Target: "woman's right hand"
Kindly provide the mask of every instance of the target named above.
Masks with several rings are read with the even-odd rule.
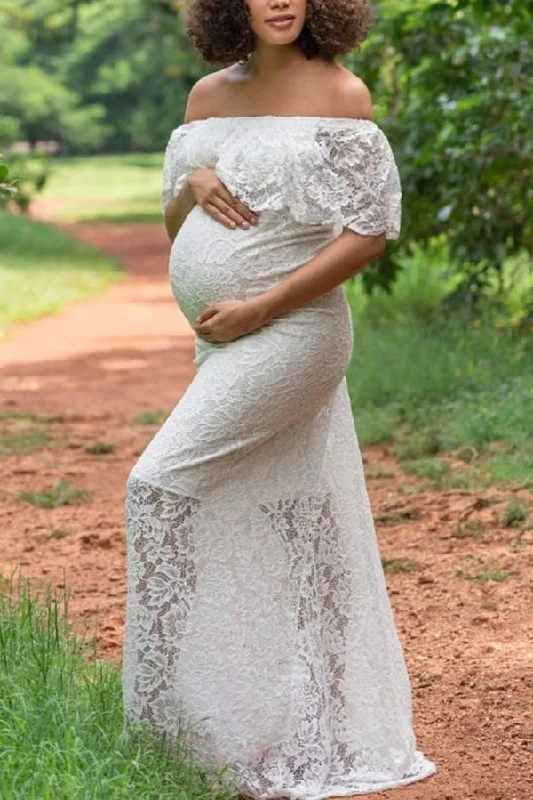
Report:
[[[213,168],[200,167],[188,176],[188,184],[197,203],[215,219],[231,229],[235,229],[237,226],[246,229],[258,223],[258,215],[252,211],[230,193]]]

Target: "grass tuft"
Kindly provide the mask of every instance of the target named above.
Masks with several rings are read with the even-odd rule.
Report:
[[[159,410],[147,411],[142,413],[137,416],[134,420],[134,424],[143,425],[154,425],[163,423],[168,417],[168,412],[163,410],[157,409]]]
[[[8,455],[33,452],[49,444],[50,438],[47,431],[32,425],[20,424],[14,429],[0,433],[0,455]]]
[[[480,520],[467,520],[466,521],[457,523],[455,529],[451,534],[452,538],[459,539],[472,538],[480,540],[484,539],[485,526]]]
[[[485,582],[502,582],[506,580],[510,577],[517,574],[515,572],[501,569],[494,570],[483,570],[474,576],[474,580],[484,583]]]
[[[398,573],[412,572],[421,569],[421,565],[416,560],[405,558],[390,558],[382,557],[381,562],[385,573],[395,574]]]
[[[91,495],[90,490],[71,487],[70,483],[64,479],[60,479],[55,483],[51,489],[35,492],[23,490],[18,495],[21,500],[36,506],[46,508],[52,508],[69,505],[79,500],[83,500],[88,499]]]
[[[98,441],[89,446],[85,448],[85,452],[92,455],[103,455],[115,453],[116,447],[114,444],[102,441]]]
[[[70,535],[70,531],[69,530],[65,528],[60,527],[58,528],[54,528],[51,532],[51,536],[56,539],[60,539],[64,538],[69,535]]]
[[[512,498],[507,504],[503,517],[503,524],[507,527],[517,527],[528,520],[529,513],[527,504],[522,500],[518,498]]]
[[[367,469],[365,474],[367,479],[391,479],[397,476],[395,471],[378,467],[376,468],[371,468]]]
[[[467,489],[471,488],[473,484],[481,482],[475,480],[477,476],[474,472],[469,473],[465,470],[452,470],[450,464],[442,459],[438,458],[423,458],[417,460],[407,461],[402,464],[403,471],[408,474],[413,474],[422,479],[428,487],[441,490],[454,489]]]
[[[0,412],[0,421],[11,420],[16,420],[24,422],[35,422],[35,423],[47,421],[46,418],[40,417],[32,412],[28,412],[8,411],[10,410]]]
[[[427,430],[419,432],[411,431],[403,433],[400,438],[396,438],[395,451],[395,455],[400,461],[405,460],[412,460],[434,455],[442,451],[443,447],[441,439],[434,431]]]

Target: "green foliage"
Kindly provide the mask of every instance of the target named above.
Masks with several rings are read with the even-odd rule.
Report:
[[[8,157],[9,167],[12,173],[16,174],[16,191],[12,192],[10,198],[22,213],[26,213],[34,196],[38,193],[44,191],[51,169],[50,159],[42,154],[33,153],[29,155],[24,155],[16,153],[10,153]]]
[[[27,578],[18,584],[0,575],[0,780],[3,798],[42,798],[60,800],[95,798],[142,798],[148,800],[229,800],[231,794],[223,789],[224,767],[212,776],[197,765],[184,746],[180,732],[175,742],[156,741],[144,727],[124,721],[120,670],[97,657],[96,643],[74,635],[68,624],[68,595],[49,589],[31,590]],[[57,528],[54,535],[59,538],[67,532]]]
[[[404,193],[403,246],[416,242],[427,246],[437,235],[447,235],[452,262],[460,268],[460,280],[448,300],[453,304],[478,303],[493,275],[501,276],[506,258],[523,250],[533,253],[533,144],[530,133],[533,126],[533,43],[530,33],[530,4],[525,0],[477,0],[421,0],[414,2],[383,0],[379,4],[377,26],[357,57],[348,60],[373,88],[379,119],[392,140],[401,170]],[[364,276],[368,286],[388,285],[398,263],[395,243],[389,251],[388,259]],[[526,313],[533,309],[533,294]]]
[[[5,207],[7,201],[15,197],[18,191],[18,181],[12,177],[9,166],[5,162],[0,154],[0,208]]]
[[[512,571],[500,569],[494,570],[483,570],[476,574],[473,579],[481,583],[492,582],[502,582],[517,574],[515,571]]]

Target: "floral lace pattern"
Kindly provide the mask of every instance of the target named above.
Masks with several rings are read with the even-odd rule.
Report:
[[[155,733],[175,737],[180,730],[197,760],[209,767],[226,767],[228,787],[246,797],[312,800],[374,792],[406,785],[431,775],[436,767],[417,748],[412,725],[410,682],[388,597],[345,377],[354,345],[351,311],[341,287],[230,343],[212,345],[195,338],[197,375],[133,467],[127,483],[126,512],[128,591],[123,666],[125,716],[148,724]],[[269,117],[207,120],[182,126],[172,133],[165,159],[162,206],[178,193],[188,173],[198,166],[212,166],[232,191],[261,213],[259,224],[248,231],[226,229],[195,205],[172,244],[169,267],[171,286],[180,308],[191,322],[204,305],[220,299],[259,294],[305,263],[347,227],[370,235],[386,231],[390,239],[399,233],[401,193],[394,158],[383,133],[370,121]]]
[[[125,517],[127,529],[133,533],[129,540],[130,554],[129,562],[133,593],[136,600],[134,622],[138,630],[137,668],[133,688],[137,700],[136,715],[139,721],[144,720],[167,734],[168,709],[175,707],[172,690],[172,673],[179,655],[179,644],[185,632],[188,614],[195,589],[196,577],[194,554],[194,529],[190,522],[199,501],[195,498],[172,496],[153,486],[131,478],[128,483]]]
[[[389,239],[398,238],[401,225],[401,184],[392,149],[383,131],[371,120],[266,116],[268,117],[211,118],[180,126],[172,132],[166,152],[163,180],[162,207],[164,211],[172,197],[179,194],[190,172],[201,166],[213,167],[232,193],[255,211],[287,211],[295,221],[310,224],[338,224],[365,235],[376,235],[385,231]]]

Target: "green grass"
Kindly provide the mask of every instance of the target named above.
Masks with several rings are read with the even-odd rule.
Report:
[[[529,518],[529,513],[527,505],[524,501],[518,498],[512,498],[507,505],[504,514],[503,522],[506,527],[518,527],[523,523],[527,522]]]
[[[162,222],[160,203],[163,153],[149,154],[105,155],[98,156],[61,158],[54,162],[54,169],[42,197],[60,201],[56,216],[63,219],[83,221],[133,222],[151,221]]]
[[[17,425],[14,429],[6,431],[0,433],[0,456],[30,453],[40,449],[50,443],[50,437],[46,429],[30,424],[22,423]]]
[[[51,225],[37,222],[18,215],[0,212],[0,340],[5,337],[11,326],[57,312],[68,303],[90,296],[99,295],[113,282],[122,276],[119,262],[76,240]]]
[[[477,474],[475,470],[470,468],[458,470],[452,470],[448,462],[439,458],[422,458],[417,460],[407,461],[402,464],[402,469],[405,473],[414,475],[423,480],[428,487],[442,490],[451,489],[466,489],[480,487],[484,482],[482,476]]]
[[[38,798],[42,800],[119,800],[143,798],[148,800],[229,800],[230,795],[221,786],[224,780],[223,768],[218,775],[209,775],[191,759],[179,738],[173,743],[155,740],[142,726],[124,722],[120,669],[97,658],[95,643],[73,635],[68,626],[68,594],[51,593],[49,588],[32,591],[27,580],[17,582],[0,576],[0,770],[1,797],[6,798]]]
[[[416,560],[403,558],[390,558],[382,557],[381,561],[383,569],[386,574],[397,574],[397,573],[418,571],[420,568],[420,564]]]
[[[442,298],[453,285],[442,251],[438,251],[424,258],[418,253],[404,264],[405,268],[392,294],[376,293],[369,298],[363,295],[359,280],[345,286],[354,321],[354,354],[347,376],[356,429],[363,445],[384,442],[393,442],[396,456],[403,462],[425,460],[413,469],[428,473],[422,476],[446,488],[460,483],[472,484],[472,476],[477,473],[476,480],[513,482],[525,486],[533,486],[533,431],[531,425],[531,409],[533,405],[533,337],[530,329],[515,328],[509,323],[517,312],[518,299],[533,290],[533,276],[520,271],[521,263],[509,265],[509,271],[518,270],[521,295],[515,286],[506,298],[507,327],[488,309],[482,321],[474,322],[442,310]],[[435,461],[436,455],[457,451],[458,457],[474,466],[462,475]]]
[[[489,582],[503,582],[509,577],[516,575],[516,572],[512,571],[504,570],[483,570],[475,575],[473,579],[477,581],[482,583]]]
[[[90,491],[72,486],[67,480],[60,479],[53,485],[51,489],[35,492],[24,490],[19,493],[19,499],[32,505],[45,508],[53,508],[61,506],[70,505],[76,501],[88,499],[91,495]]]
[[[466,520],[463,522],[457,522],[455,530],[451,534],[452,538],[459,539],[472,538],[480,540],[484,539],[485,525],[478,520]]]

